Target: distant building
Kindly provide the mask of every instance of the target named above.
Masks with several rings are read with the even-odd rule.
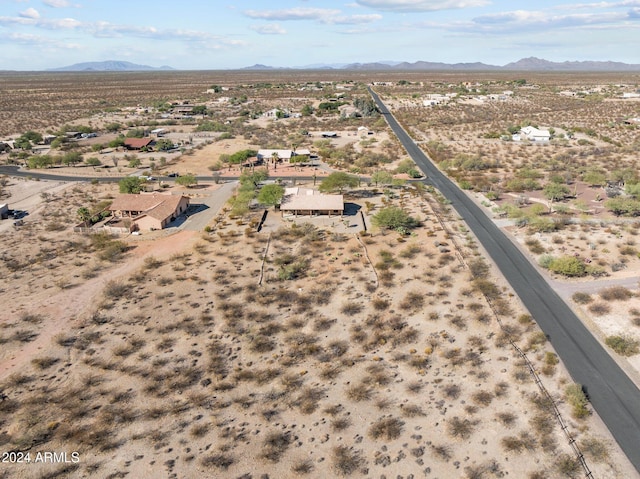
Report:
[[[522,128],[519,133],[520,139],[524,138],[530,141],[549,141],[551,136],[548,130],[544,130],[536,128],[532,126],[527,126]]]
[[[125,147],[130,150],[139,150],[145,147],[153,146],[151,145],[155,142],[152,138],[126,138],[124,142]]]

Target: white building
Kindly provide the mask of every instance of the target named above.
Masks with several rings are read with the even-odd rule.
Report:
[[[519,135],[520,139],[524,138],[530,141],[537,141],[535,142],[544,141],[549,141],[551,136],[548,130],[539,129],[532,126],[526,126],[520,130]]]

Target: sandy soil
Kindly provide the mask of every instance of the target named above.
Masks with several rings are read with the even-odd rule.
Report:
[[[1,403],[4,447],[28,451],[80,451],[78,465],[12,465],[5,477],[26,477],[65,470],[70,477],[174,474],[178,477],[261,477],[421,475],[437,477],[470,477],[474,474],[560,477],[559,468],[570,468],[571,451],[525,367],[496,321],[500,319],[512,337],[526,352],[581,446],[596,477],[634,477],[634,473],[595,416],[575,420],[562,397],[568,378],[561,366],[545,363],[546,352],[553,353],[506,289],[496,317],[470,280],[468,267],[478,258],[475,246],[457,220],[431,197],[400,190],[394,199],[369,193],[351,200],[361,204],[367,220],[387,201],[403,205],[424,222],[415,234],[400,241],[396,233],[359,237],[348,231],[362,229],[358,219],[298,218],[294,222],[270,211],[262,233],[246,232],[253,219],[223,221],[210,234],[182,233],[149,241],[139,237],[122,259],[106,264],[82,237],[70,237],[68,232],[47,231],[47,221],[63,203],[52,198],[22,231],[5,233],[4,242],[22,251],[33,266],[12,272],[1,266],[12,282],[3,284],[3,293],[16,300],[3,322],[2,390],[9,398]],[[55,194],[71,203],[86,197],[108,197],[108,185],[86,186]],[[35,261],[26,254],[27,238],[47,237],[36,241],[56,247],[58,257]],[[93,278],[80,279],[96,263],[101,263]],[[35,338],[15,333],[34,327]],[[490,273],[500,289],[505,287],[500,278]],[[597,449],[606,444],[606,459]],[[294,279],[279,279],[292,272]]]

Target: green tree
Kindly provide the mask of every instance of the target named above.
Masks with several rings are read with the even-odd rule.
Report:
[[[115,122],[113,122],[106,125],[105,128],[107,131],[112,133],[120,131],[122,128],[123,127],[122,124]]]
[[[124,146],[125,138],[124,136],[120,135],[118,137],[112,140],[108,143],[109,148],[116,148]]]
[[[385,185],[390,185],[393,181],[393,175],[387,171],[381,170],[377,170],[379,171],[374,172],[371,177],[371,181],[378,187],[378,184]]]
[[[393,206],[381,209],[377,214],[372,217],[372,221],[373,225],[381,229],[389,229],[394,230],[402,234],[407,234],[412,229],[420,225],[420,221],[416,218],[412,217],[403,208]]]
[[[209,87],[211,88],[209,89],[213,90],[214,93],[221,93],[223,90],[221,86],[217,85],[213,85]]]
[[[267,170],[263,168],[250,172],[246,172],[241,175],[239,179],[241,186],[247,186],[253,190],[257,190],[261,183],[268,179],[269,175]]]
[[[81,207],[77,210],[77,214],[80,219],[83,223],[85,227],[88,227],[90,223],[92,215],[90,211],[87,207]]]
[[[285,190],[283,186],[276,184],[270,184],[262,187],[258,195],[258,201],[262,204],[272,206],[278,205],[281,201]]]
[[[324,193],[338,191],[341,193],[347,188],[352,188],[357,187],[359,183],[359,179],[355,176],[342,172],[334,172],[322,180],[318,190]]]
[[[89,166],[95,167],[103,165],[102,164],[102,162],[96,157],[91,157],[87,159],[86,158],[85,163]]]
[[[302,107],[301,112],[302,116],[306,117],[312,115],[314,110],[311,104],[306,104]]]
[[[543,192],[544,196],[553,203],[564,199],[570,194],[569,188],[565,185],[556,183],[549,183],[544,187]]]
[[[68,152],[63,156],[62,160],[63,164],[68,165],[74,166],[78,163],[82,163],[83,159],[82,155],[78,152]]]
[[[138,194],[142,190],[144,182],[142,178],[135,176],[126,177],[119,181],[119,189],[120,193],[127,194]]]
[[[164,151],[172,149],[174,145],[172,141],[168,139],[164,138],[163,138],[156,140],[155,148],[159,151]]]
[[[175,183],[182,186],[189,188],[193,186],[197,185],[198,181],[195,175],[191,174],[185,174],[175,179]]]
[[[27,158],[27,166],[32,169],[49,168],[53,163],[52,158],[48,155],[35,155]]]
[[[601,186],[606,183],[606,176],[603,172],[596,170],[591,170],[584,173],[583,177],[583,181],[593,187]]]
[[[135,157],[134,157],[130,159],[128,165],[129,168],[137,168],[141,165],[141,161],[139,158]]]

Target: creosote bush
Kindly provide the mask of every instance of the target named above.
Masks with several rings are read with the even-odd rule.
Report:
[[[565,389],[565,399],[572,408],[572,415],[576,418],[581,419],[589,415],[588,402],[581,385],[577,384],[570,384]]]
[[[640,341],[636,340],[636,339],[629,336],[617,335],[608,336],[605,340],[605,343],[617,353],[624,356],[632,356],[638,354],[640,351]]]

